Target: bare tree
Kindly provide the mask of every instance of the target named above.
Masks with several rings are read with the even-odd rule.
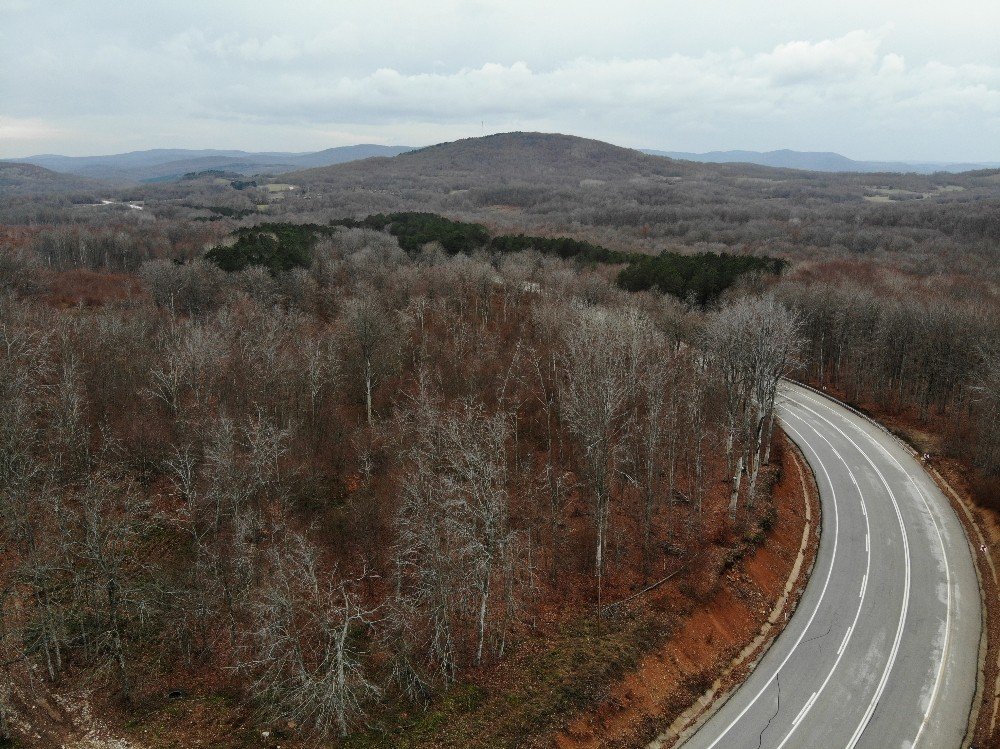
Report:
[[[322,567],[317,550],[302,536],[294,534],[269,554],[269,576],[251,606],[257,626],[247,636],[247,658],[239,665],[252,676],[251,690],[268,715],[289,719],[326,737],[334,733],[346,736],[355,720],[363,714],[366,701],[381,692],[367,674],[363,646],[375,623],[373,610],[365,607],[357,590],[361,580],[339,578],[336,569],[328,570]]]
[[[676,427],[673,405],[674,396],[671,390],[671,376],[676,364],[664,356],[651,358],[639,380],[643,413],[635,420],[636,442],[632,457],[643,500],[643,563],[644,573],[648,573],[650,551],[653,533],[653,517],[658,508],[661,478],[665,465],[669,471],[672,458],[671,445],[676,444],[676,437],[670,434]]]
[[[586,475],[592,494],[596,535],[595,564],[600,605],[605,559],[605,548],[612,493],[617,477],[629,417],[629,398],[634,389],[635,355],[632,343],[639,330],[649,323],[634,310],[619,312],[597,307],[579,307],[564,333],[565,387],[560,397],[566,421],[579,442]]]
[[[355,357],[362,379],[367,420],[370,426],[373,422],[372,402],[374,390],[381,378],[391,371],[398,345],[399,328],[391,314],[369,293],[348,300],[344,307],[343,318],[349,349]]]
[[[169,336],[163,345],[162,363],[151,370],[151,392],[168,407],[173,416],[181,415],[185,395],[191,394],[192,406],[199,408],[205,405],[215,379],[218,375],[219,362],[222,356],[222,342],[217,332],[207,325],[197,321],[180,321],[171,326]]]
[[[509,511],[507,453],[508,432],[507,417],[502,413],[487,418],[481,406],[467,405],[459,413],[451,415],[445,423],[444,452],[443,489],[454,498],[454,509],[460,513],[458,521],[466,537],[464,554],[468,559],[478,597],[476,661],[481,662],[486,638],[489,607],[495,579],[500,578],[500,588],[506,598],[504,612],[511,612],[513,607],[512,588],[518,537],[510,526]],[[505,640],[505,626],[500,626],[500,650]]]
[[[75,626],[79,627],[87,654],[112,668],[122,696],[127,699],[131,696],[133,687],[127,644],[129,632],[140,626],[149,609],[144,582],[147,565],[137,548],[150,523],[148,506],[131,482],[101,475],[91,476],[70,511],[69,545],[71,585],[69,602]]]
[[[729,468],[733,475],[729,507],[730,515],[735,518],[743,476],[749,474],[748,500],[752,503],[763,455],[763,445],[770,440],[777,383],[788,372],[799,345],[798,335],[799,319],[771,296],[742,298],[716,313],[707,326],[707,346],[716,367],[721,372],[726,406],[727,428],[726,448]]]

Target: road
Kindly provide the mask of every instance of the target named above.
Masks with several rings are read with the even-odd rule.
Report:
[[[794,615],[748,679],[684,745],[685,749],[801,748],[815,749],[892,748],[958,749],[962,743],[975,690],[981,622],[979,589],[965,532],[944,496],[907,450],[875,425],[823,397],[797,385],[781,383],[778,411],[784,431],[796,442],[815,472],[821,495],[823,529],[815,567]]]

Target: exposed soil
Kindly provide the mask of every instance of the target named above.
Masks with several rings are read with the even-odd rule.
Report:
[[[565,618],[567,612],[555,612],[537,635],[524,639],[500,664],[474,672],[425,709],[389,704],[370,729],[329,745],[355,749],[418,747],[538,747],[633,746],[673,731],[660,745],[669,747],[677,734],[699,721],[745,676],[792,612],[811,564],[818,528],[818,504],[811,473],[783,435],[774,453],[779,464],[762,486],[763,499],[744,530],[725,530],[725,485],[712,489],[711,515],[704,520],[710,542],[693,570],[685,564],[674,578],[643,595],[632,597],[643,581],[621,580],[608,599],[630,598],[603,617]],[[64,745],[73,749],[186,749],[190,747],[307,747],[293,726],[262,726],[245,704],[222,694],[214,684],[185,679],[186,694],[173,701],[161,692],[140,695],[127,707],[103,692],[62,694],[25,693],[35,704],[22,706],[33,717],[31,731],[19,731],[30,749]],[[811,523],[806,534],[805,486],[809,494]],[[774,506],[773,520],[760,524]],[[804,535],[809,543],[799,559]]]
[[[23,738],[23,742],[13,743],[13,747],[26,746],[43,748],[56,747],[63,749],[145,749],[141,745],[123,738],[121,732],[109,727],[101,717],[94,714],[92,694],[82,690],[71,694],[58,692],[39,674],[29,673],[22,663],[13,669],[11,702],[15,712],[10,717],[14,729]],[[30,716],[30,721],[23,716]]]
[[[680,622],[675,635],[642,659],[637,668],[615,684],[597,709],[577,715],[553,740],[558,749],[635,746],[653,740],[656,747],[668,747],[710,715],[727,693],[744,680],[793,612],[812,566],[819,536],[818,492],[804,460],[794,448],[784,450],[781,478],[773,489],[777,518],[764,543],[733,569],[710,600]]]

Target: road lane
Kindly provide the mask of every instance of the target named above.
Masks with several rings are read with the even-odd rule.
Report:
[[[961,745],[975,688],[980,628],[979,591],[965,533],[946,499],[906,449],[877,426],[807,389],[783,382],[778,407],[782,425],[813,467],[821,494],[823,531],[814,570],[794,616],[747,680],[684,745],[688,749],[778,747],[920,747],[949,749]]]

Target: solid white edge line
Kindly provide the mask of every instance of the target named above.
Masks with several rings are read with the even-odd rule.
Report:
[[[818,599],[809,619],[794,644],[771,676],[737,716],[725,727],[711,744],[705,749],[714,749],[726,735],[743,717],[751,708],[770,685],[776,676],[795,653],[797,648],[804,638],[817,614],[821,606],[827,591],[836,559],[839,542],[839,505],[835,489],[831,478],[817,452],[800,433],[788,424],[783,424],[797,433],[802,441],[802,445],[808,448],[815,456],[818,464],[825,474],[830,488],[833,510],[834,529],[833,534],[833,547],[826,577]]]
[[[789,399],[827,423],[836,430],[856,448],[869,464],[879,477],[890,497],[902,534],[905,566],[904,583],[904,597],[900,617],[889,658],[879,683],[866,711],[845,749],[854,749],[870,720],[883,693],[898,654],[907,615],[910,595],[910,557],[908,540],[901,512],[894,493],[885,477],[872,460],[851,437],[831,421],[803,403],[791,398]],[[851,420],[840,414],[841,419],[851,424]],[[836,413],[832,408],[830,413]]]
[[[927,493],[915,480],[912,473],[906,469],[889,451],[886,447],[876,440],[856,423],[855,427],[886,454],[907,477],[910,482],[916,489],[934,525],[941,549],[945,567],[947,592],[945,627],[945,641],[943,647],[937,675],[931,697],[911,749],[916,749],[919,742],[928,723],[940,689],[947,660],[952,631],[952,584],[949,559],[938,519],[928,503]],[[827,403],[813,397],[807,393],[803,396],[823,406],[831,411],[835,410]]]
[[[841,454],[826,437],[800,415],[790,412],[790,414],[807,426],[828,445],[847,470],[849,475],[853,476],[853,472]],[[825,690],[844,655],[844,650],[836,656],[834,663],[821,684],[815,695],[816,698]],[[849,642],[853,634],[865,602],[865,588],[860,595],[859,603],[853,620],[850,626],[850,633],[847,638]],[[798,724],[793,724],[784,738],[778,745],[776,749],[782,749],[791,738]],[[864,588],[871,569],[871,556],[869,551],[866,555],[866,569],[864,577]],[[815,697],[804,707],[803,716],[807,714],[815,702]],[[870,526],[867,514],[864,514],[866,534],[870,534]],[[788,424],[783,416],[782,423],[798,432]],[[859,491],[859,500],[864,508],[863,499]],[[820,459],[820,464],[826,474],[825,467]],[[810,445],[810,448],[818,458],[818,454]]]

